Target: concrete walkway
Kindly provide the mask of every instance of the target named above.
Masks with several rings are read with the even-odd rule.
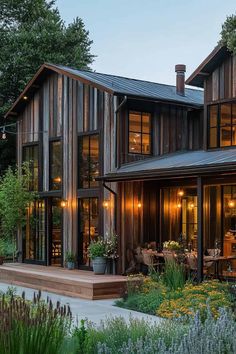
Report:
[[[152,323],[158,323],[162,320],[155,316],[150,315],[146,315],[142,313],[134,311],[124,309],[114,306],[114,300],[87,300],[76,298],[64,296],[46,292],[42,292],[42,298],[46,300],[48,296],[55,305],[58,300],[62,305],[67,304],[70,306],[73,316],[75,322],[85,319],[92,322],[97,325],[103,320],[107,318],[116,317],[122,316],[127,322],[131,316],[134,318],[140,319],[144,318]],[[18,286],[12,286],[17,289],[17,294],[21,295],[24,290],[27,299],[32,299],[34,292],[39,292],[36,290],[22,287]],[[0,291],[6,291],[10,284],[0,283]]]

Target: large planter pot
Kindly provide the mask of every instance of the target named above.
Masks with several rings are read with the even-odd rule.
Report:
[[[98,257],[94,258],[92,262],[93,264],[93,268],[94,274],[104,274],[106,269],[107,261],[106,263],[106,258],[102,257]]]
[[[67,267],[69,270],[73,270],[75,267],[75,263],[73,262],[67,262]]]
[[[6,257],[0,256],[0,264],[1,266],[4,262],[4,258]]]

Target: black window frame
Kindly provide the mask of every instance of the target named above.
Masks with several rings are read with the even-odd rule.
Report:
[[[80,140],[86,138],[90,139],[89,140],[89,157],[90,155],[90,145],[91,137],[97,136],[98,140],[98,166],[99,176],[100,174],[101,170],[101,165],[100,148],[101,150],[100,141],[100,135],[98,130],[95,131],[91,133],[86,132],[84,133],[78,134],[77,140],[78,142],[78,172],[77,187],[79,190],[84,189],[84,190],[95,189],[99,188],[99,183],[97,180],[97,185],[95,186],[91,186],[91,182],[90,165],[89,167],[88,180],[87,178],[88,187],[84,187],[84,186],[80,184],[81,171],[80,168],[80,148],[81,144]]]
[[[129,110],[128,113],[128,138],[127,136],[128,142],[128,154],[137,155],[148,156],[152,155],[152,115],[150,112],[144,111]],[[135,152],[131,150],[130,149],[130,143],[129,136],[130,138],[130,133],[140,133],[141,139],[141,152]],[[141,131],[139,132],[135,131],[135,132],[130,130],[130,114],[137,114],[141,115]],[[143,135],[149,135],[150,141],[150,152],[148,153],[143,153],[142,149],[143,149],[142,139]],[[149,124],[150,128],[150,132],[148,133],[144,133],[143,130],[143,115],[148,115],[150,118],[150,122]]]
[[[62,139],[60,138],[54,138],[49,140],[49,190],[52,191],[62,191],[63,181],[63,152]],[[53,188],[52,172],[52,168],[53,164],[52,165],[53,159],[53,144],[57,143],[60,142],[61,146],[61,177],[60,175],[61,180],[60,184],[61,188],[59,189]]]
[[[31,180],[29,184],[29,191],[39,191],[40,181],[39,171],[40,165],[39,161],[40,155],[40,147],[38,141],[37,143],[33,142],[35,143],[30,143],[22,145],[22,162],[28,162],[29,164],[29,168],[31,175]],[[32,185],[34,186],[35,182],[34,169],[34,165],[32,168],[30,161],[32,160],[27,161],[26,158],[26,149],[35,149],[33,148],[37,148],[37,168],[38,172],[37,177],[37,186],[36,190],[34,187],[32,189]]]
[[[233,142],[233,127],[235,127],[236,129],[236,123],[233,123],[233,105],[235,105],[236,107],[236,101],[231,101],[229,102],[225,101],[227,102],[215,103],[211,104],[207,106],[207,148],[211,150],[214,149],[231,148],[235,148],[236,146],[236,142],[234,145]],[[230,109],[231,115],[230,120],[231,120],[230,124],[221,124],[221,109],[222,105],[230,105]],[[228,145],[221,145],[221,129],[226,126],[230,127],[231,139],[230,144]],[[210,111],[213,106],[217,106],[217,125],[213,127],[210,126]],[[216,139],[217,143],[216,146],[212,147],[210,145],[210,135],[211,129],[216,129]]]

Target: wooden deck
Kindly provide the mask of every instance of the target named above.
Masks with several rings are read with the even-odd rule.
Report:
[[[40,265],[34,265],[14,263],[9,263],[0,266],[0,282],[32,288],[51,292],[63,295],[95,300],[115,298],[121,297],[126,288],[127,281],[127,277],[116,275],[94,275],[92,271],[72,270],[68,270],[63,268],[39,266]]]

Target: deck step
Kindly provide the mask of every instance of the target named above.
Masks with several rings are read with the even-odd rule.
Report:
[[[8,264],[0,266],[0,282],[9,283],[7,284],[22,286],[39,290],[51,292],[67,296],[84,298],[85,299],[97,300],[117,298],[121,297],[125,290],[127,285],[127,278],[122,276],[102,275],[94,275],[92,272],[76,270],[70,271],[62,268],[38,266],[33,265],[11,264]]]

